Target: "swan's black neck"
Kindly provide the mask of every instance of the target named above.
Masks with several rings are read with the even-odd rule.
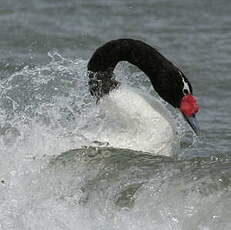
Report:
[[[192,88],[189,82],[181,71],[162,55],[157,50],[141,41],[130,39],[117,39],[109,42],[97,49],[91,58],[88,64],[88,68],[90,80],[89,83],[91,89],[91,93],[100,96],[109,93],[113,88],[117,87],[118,83],[113,76],[113,71],[119,61],[127,61],[141,69],[149,78],[154,88],[161,97],[175,107],[179,107],[180,101],[184,94],[183,90],[185,89],[184,84],[188,84],[190,92],[187,93],[192,93]],[[100,87],[100,92],[97,92]]]

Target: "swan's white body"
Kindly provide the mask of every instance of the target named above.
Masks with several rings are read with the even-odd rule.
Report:
[[[173,154],[176,141],[176,129],[174,120],[164,106],[154,98],[148,95],[143,95],[127,88],[120,88],[117,90],[112,91],[109,95],[102,98],[99,106],[103,115],[105,115],[103,125],[97,132],[97,140],[101,142],[107,142],[112,146],[118,148],[127,148],[151,153],[157,155],[164,155],[168,156]]]

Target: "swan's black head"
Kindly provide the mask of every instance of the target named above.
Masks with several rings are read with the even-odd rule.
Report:
[[[166,101],[174,107],[176,108],[180,108],[181,101],[184,96],[188,94],[192,94],[192,87],[190,83],[182,72],[175,67],[171,66],[171,68],[167,68],[160,71],[158,75],[154,77],[150,77],[150,79],[154,88],[159,95]]]
[[[176,68],[177,69],[171,69],[171,70],[167,72],[163,71],[164,72],[158,76],[160,77],[156,78],[155,77],[155,82],[152,82],[155,89],[162,98],[174,107],[179,109],[183,115],[185,119],[189,124],[196,134],[198,134],[200,130],[199,129],[199,125],[197,120],[196,119],[196,114],[199,110],[199,106],[198,106],[196,98],[192,95],[192,87],[190,83],[182,72]]]

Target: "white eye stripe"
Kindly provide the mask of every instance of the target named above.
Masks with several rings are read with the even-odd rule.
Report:
[[[189,85],[187,82],[186,83],[184,79],[182,76],[183,86],[183,90],[182,88],[183,94],[187,94],[185,93],[187,89],[187,92],[190,92]]]
[[[179,71],[178,71],[182,79],[183,85],[183,87],[182,91],[185,96],[186,94],[186,92],[190,92],[189,84],[187,83],[182,75],[183,74]]]

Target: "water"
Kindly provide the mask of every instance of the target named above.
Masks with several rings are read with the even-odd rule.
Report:
[[[231,83],[230,82],[230,14],[231,6],[229,1],[185,1],[181,0],[145,1],[50,1],[46,0],[26,1],[17,1],[9,0],[1,4],[0,11],[0,192],[0,229],[80,229],[124,229],[128,230],[133,229],[231,229],[231,187],[230,126],[231,122],[229,100]],[[182,69],[193,85],[194,93],[198,98],[201,109],[198,115],[202,131],[202,137],[196,138],[175,110],[167,105],[163,105],[169,110],[176,121],[178,146],[174,157],[154,156],[148,152],[126,149],[114,148],[107,143],[96,142],[97,138],[95,130],[108,124],[94,99],[89,95],[86,76],[87,61],[98,46],[109,40],[120,37],[130,37],[142,40],[156,47],[173,62]],[[151,89],[148,79],[136,68],[126,63],[121,63],[115,70],[117,77],[124,85],[159,98]]]

